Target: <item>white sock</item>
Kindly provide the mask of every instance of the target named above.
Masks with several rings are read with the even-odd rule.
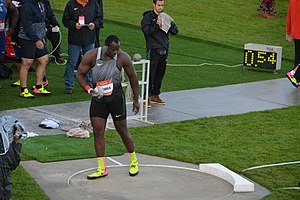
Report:
[[[291,75],[295,76],[293,75],[296,73],[292,70],[291,72],[290,70]]]

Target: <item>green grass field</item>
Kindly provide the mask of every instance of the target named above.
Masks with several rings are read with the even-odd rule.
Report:
[[[253,0],[249,1],[237,0],[228,0],[224,1],[212,0],[187,0],[183,1],[177,0],[165,1],[165,12],[171,15],[174,19],[179,28],[180,36],[193,38],[197,40],[208,41],[215,43],[225,44],[240,48],[246,43],[254,43],[283,46],[284,57],[293,59],[293,44],[285,42],[285,19],[289,0],[276,1],[276,6],[278,13],[274,20],[267,20],[261,17],[257,9],[262,0]],[[142,13],[153,8],[151,0],[128,1],[124,0],[113,1],[107,0],[103,0],[104,8],[104,14],[105,22],[112,21],[131,25],[140,28],[140,22],[142,18]],[[59,1],[55,0],[50,0],[53,7],[59,10],[64,10],[66,0]],[[105,25],[104,29],[108,28],[109,25]]]
[[[134,138],[137,152],[152,155],[173,159],[196,164],[208,162],[218,162],[268,188],[273,193],[264,199],[271,200],[295,200],[300,198],[299,190],[280,190],[279,188],[296,186],[300,180],[299,165],[285,166],[242,172],[246,168],[258,165],[299,160],[300,140],[297,116],[300,110],[299,105],[289,108],[231,116],[208,118],[129,129]],[[261,1],[235,1],[231,0],[223,1],[188,0],[184,1],[175,0],[166,2],[165,12],[171,15],[179,28],[180,34],[171,38],[171,46],[168,64],[200,64],[204,63],[234,65],[241,64],[243,60],[243,47],[245,43],[256,43],[283,46],[283,57],[281,69],[277,75],[270,71],[252,70],[245,70],[241,67],[231,68],[214,65],[199,67],[178,67],[168,66],[167,73],[162,87],[163,92],[210,87],[281,78],[285,76],[285,72],[292,67],[293,53],[293,43],[285,42],[285,16],[289,0],[276,1],[278,13],[274,20],[267,20],[261,17],[257,11],[258,6]],[[113,1],[104,0],[105,27],[101,32],[101,44],[107,35],[112,34],[118,35],[122,42],[122,49],[132,55],[137,52],[145,56],[145,42],[139,25],[143,12],[152,8],[152,1],[147,0],[133,1],[127,1],[123,0]],[[28,160],[35,159],[43,162],[94,157],[93,138],[85,140],[67,138],[63,135],[31,138],[23,141],[22,160]],[[39,97],[33,100],[23,99],[18,97],[19,88],[10,88],[11,80],[0,80],[0,110],[19,108],[42,105],[81,101],[90,99],[77,84],[73,95],[65,95],[63,76],[65,66],[58,66],[51,62],[48,66],[47,73],[50,83],[49,89],[54,95],[47,97]],[[13,172],[13,189],[14,199],[31,200],[49,199],[22,167]],[[125,150],[120,139],[115,131],[110,131],[106,134],[107,148],[106,156],[122,154]],[[60,22],[66,0],[61,1],[51,0],[57,17]],[[67,53],[67,38],[66,29],[61,25],[62,37],[62,52]],[[34,85],[34,73],[29,74],[29,85]],[[12,78],[17,79],[16,70]],[[47,147],[48,151],[42,151]]]
[[[164,92],[182,90],[197,88],[213,87],[234,84],[280,78],[285,77],[285,73],[293,63],[287,59],[282,60],[281,70],[276,75],[272,71],[252,70],[244,70],[243,66],[234,67],[234,68],[215,65],[214,64],[224,64],[230,66],[234,66],[243,63],[244,52],[242,48],[237,48],[230,46],[214,43],[208,41],[198,40],[186,37],[171,37],[171,45],[169,58],[168,60],[169,64],[186,64],[199,65],[205,63],[209,63],[213,65],[195,66],[168,66],[166,74],[163,82],[162,91]],[[63,78],[65,66],[60,65],[56,65],[51,61],[47,68],[47,74],[50,84],[48,88],[54,95],[47,97],[39,97],[35,99],[25,100],[18,97],[19,88],[13,88],[9,85],[14,81],[18,79],[18,73],[14,69],[13,80],[1,80],[1,84],[2,88],[0,92],[1,98],[1,102],[8,102],[13,98],[15,103],[11,104],[0,103],[0,110],[10,109],[34,106],[80,101],[89,99],[88,95],[85,94],[75,81],[76,86],[73,95],[64,95],[64,80]],[[144,38],[140,29],[134,26],[129,26],[111,21],[107,21],[105,28],[101,32],[101,43],[103,43],[104,38],[110,34],[116,34],[120,37],[122,44],[122,49],[126,51],[131,55],[138,52],[145,58],[145,43]],[[67,54],[67,34],[66,30],[62,25],[61,29],[62,35],[62,52]],[[34,85],[35,77],[35,73],[29,73],[28,86]],[[62,15],[62,11],[56,11],[57,19],[61,19]],[[180,73],[180,78],[177,77]]]

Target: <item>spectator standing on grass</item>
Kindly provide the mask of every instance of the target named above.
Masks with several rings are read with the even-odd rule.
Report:
[[[47,30],[46,35],[48,40],[50,40],[52,47],[52,54],[54,61],[58,64],[64,64],[65,62],[65,60],[61,58],[60,51],[60,46],[61,36],[59,32],[59,28],[60,26],[55,16],[53,11],[49,0],[43,0],[44,6],[45,4],[46,15],[45,22]]]
[[[129,55],[120,49],[120,41],[116,35],[111,35],[106,38],[104,46],[95,49],[85,54],[77,70],[77,78],[79,83],[92,97],[90,108],[90,117],[93,128],[94,136],[94,145],[96,153],[98,165],[97,171],[87,176],[88,179],[94,179],[107,176],[108,172],[106,168],[105,153],[105,142],[104,135],[109,114],[111,114],[115,127],[121,138],[130,156],[130,162],[129,175],[134,176],[138,174],[138,161],[135,153],[133,140],[127,128],[126,113],[126,102],[121,84],[122,80],[121,71],[122,67],[129,78],[129,79],[133,92],[133,111],[136,115],[139,111],[138,92],[138,81],[136,73]],[[94,89],[86,82],[85,75],[92,69],[93,81],[93,85]]]
[[[286,19],[286,40],[290,43],[293,39],[294,41],[294,66],[286,75],[292,84],[296,87],[300,86],[300,69],[299,71],[300,65],[300,1],[298,0],[290,0],[289,6],[288,7],[288,11]]]
[[[5,53],[6,45],[6,41],[5,34],[11,35],[14,33],[14,29],[16,25],[18,19],[18,15],[19,15],[18,11],[14,5],[11,1],[12,0],[0,0],[0,65],[3,62]],[[5,23],[5,20],[6,22],[8,12],[9,12],[11,13],[10,18],[11,22],[12,22],[6,34]],[[1,85],[0,87],[1,89]]]
[[[20,84],[21,87],[20,96],[26,98],[32,98],[35,96],[28,91],[27,85],[28,71],[34,60],[36,60],[37,67],[36,72],[36,83],[34,87],[33,92],[35,94],[50,95],[51,93],[44,88],[43,79],[48,61],[48,54],[47,49],[45,43],[46,32],[45,19],[45,7],[41,0],[24,0],[20,14],[21,23],[20,25],[19,40],[21,47],[21,54],[22,60],[21,67],[19,72]]]
[[[148,86],[149,94],[149,99],[152,104],[159,104],[164,105],[165,103],[159,96],[161,92],[162,81],[164,77],[166,69],[169,47],[169,33],[174,35],[178,34],[178,29],[172,18],[170,16],[163,12],[164,6],[164,0],[153,0],[153,10],[145,14],[141,22],[141,26],[146,40],[147,58],[150,59],[150,67],[149,88]]]
[[[100,18],[100,27],[99,27],[95,29],[96,33],[96,36],[95,47],[100,47],[100,28],[103,28],[104,26],[104,20],[103,5],[103,1],[101,0],[96,0],[99,6],[100,11],[102,14]]]
[[[68,53],[69,57],[67,62],[64,76],[65,84],[65,94],[73,94],[74,71],[81,49],[84,55],[88,51],[94,49],[96,38],[96,33],[95,29],[98,29],[104,25],[101,22],[102,14],[99,7],[98,3],[94,0],[70,0],[66,5],[63,16],[62,21],[64,25],[68,30]],[[92,85],[92,80],[91,71],[87,75],[87,81],[89,85]]]
[[[18,35],[20,30],[20,18],[19,16],[16,24],[14,28],[14,32],[11,36],[11,42],[14,49],[15,55],[15,65],[19,73],[20,70],[22,61],[21,56],[21,48]],[[14,0],[13,3],[17,9],[19,13],[22,5],[23,0]],[[17,80],[10,85],[13,87],[20,87],[20,80]],[[29,72],[31,68],[32,70],[32,67],[30,67]],[[11,25],[11,22],[10,23]]]
[[[50,0],[43,0],[43,2],[45,9],[46,13],[45,22],[47,30],[46,34],[47,38],[48,39],[49,39],[52,45],[53,49],[56,48],[56,49],[53,53],[54,58],[55,56],[55,61],[59,64],[64,62],[64,61],[60,56],[60,43],[59,45],[60,36],[58,32],[52,32],[52,28],[55,27],[59,27],[59,25],[56,19],[50,4]],[[18,20],[18,23],[15,30],[15,34],[12,37],[12,43],[15,51],[16,59],[16,64],[18,71],[20,70],[21,60],[21,48],[18,39],[18,35],[20,28],[19,29],[20,24],[20,20]],[[22,3],[23,0],[14,0],[13,2],[18,9],[19,10],[21,9]],[[49,83],[47,77],[46,79],[46,75],[44,75],[43,79],[43,83],[44,87],[48,86]],[[20,80],[17,81],[11,84],[12,87],[20,86]],[[33,71],[32,65],[29,69],[29,71]]]

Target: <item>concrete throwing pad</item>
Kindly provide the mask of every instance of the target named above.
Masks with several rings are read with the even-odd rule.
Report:
[[[232,193],[232,186],[220,179],[201,173],[184,169],[178,169],[170,167],[146,166],[141,166],[140,169],[141,173],[135,177],[128,177],[128,166],[118,166],[113,168],[108,167],[110,175],[107,177],[90,181],[85,178],[87,174],[93,171],[75,175],[70,181],[70,185],[74,188],[96,199],[100,196],[102,196],[108,199],[217,199]],[[205,180],[205,184],[203,184],[203,180]],[[211,187],[213,185],[216,187]]]
[[[94,171],[96,166],[96,159],[89,159],[47,163],[41,163],[34,161],[25,161],[21,162],[22,165],[31,176],[35,179],[51,200],[82,200],[102,199],[123,200],[145,200],[149,199],[164,200],[170,199],[175,200],[188,199],[192,200],[225,199],[235,199],[239,200],[260,199],[270,193],[267,190],[254,183],[255,187],[254,192],[242,193],[234,193],[232,185],[228,182],[215,176],[203,173],[199,169],[198,165],[180,162],[168,159],[138,154],[140,169],[140,173],[134,177],[130,177],[128,173],[129,155],[125,155],[107,158],[107,166],[110,174],[106,177],[93,180],[87,180],[86,176]]]

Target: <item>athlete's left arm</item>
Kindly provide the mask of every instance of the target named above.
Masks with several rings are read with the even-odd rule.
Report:
[[[129,79],[130,83],[133,93],[133,110],[135,113],[136,115],[139,111],[139,105],[138,98],[139,94],[138,90],[138,80],[137,75],[132,62],[129,55],[127,53],[123,52],[122,55],[122,65],[124,69],[125,73],[126,73]]]

